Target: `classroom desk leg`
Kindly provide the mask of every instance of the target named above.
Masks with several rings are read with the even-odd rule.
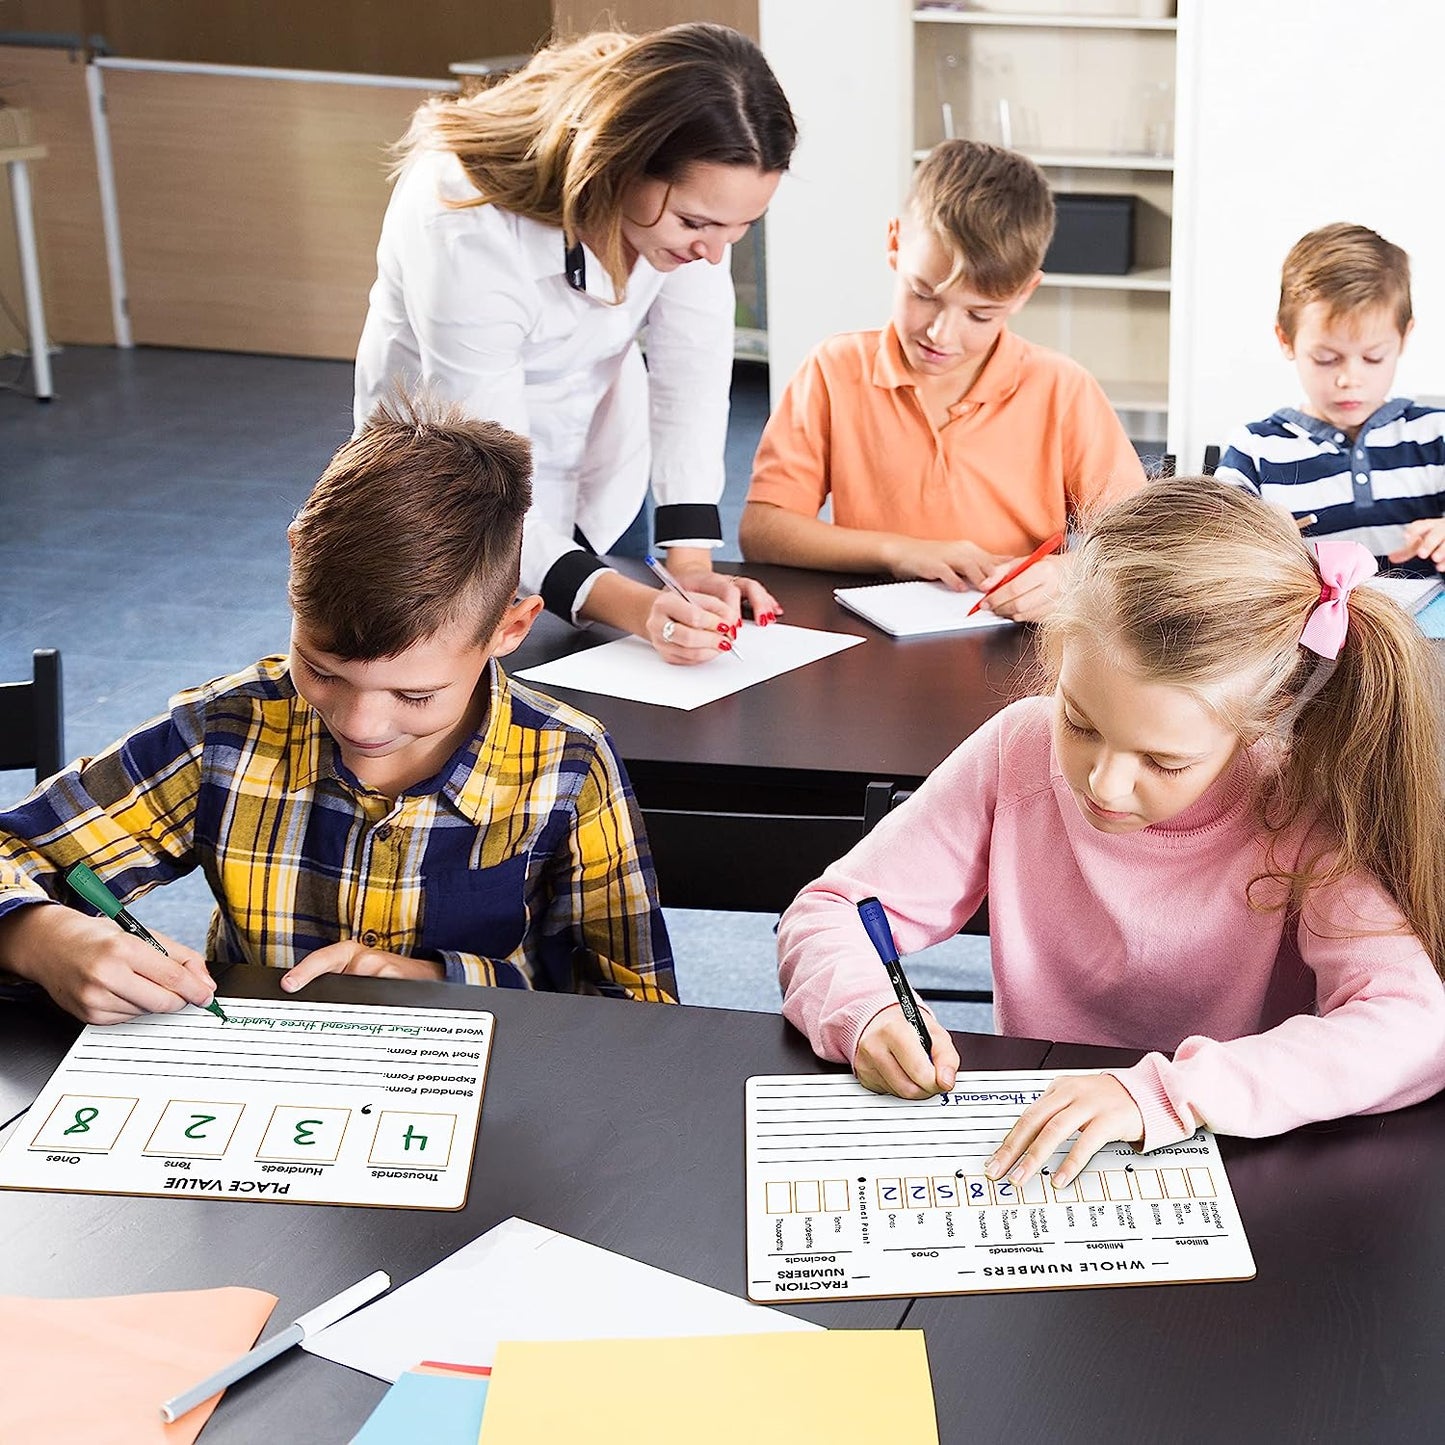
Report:
[[[23,284],[36,396],[37,400],[50,401],[53,395],[48,339],[45,323],[27,160],[15,159],[7,162]]]

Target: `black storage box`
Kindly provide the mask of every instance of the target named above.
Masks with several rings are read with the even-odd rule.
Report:
[[[1055,234],[1042,262],[1046,272],[1112,275],[1124,275],[1133,268],[1134,215],[1137,198],[1131,194],[1056,193],[1054,197],[1056,216]]]

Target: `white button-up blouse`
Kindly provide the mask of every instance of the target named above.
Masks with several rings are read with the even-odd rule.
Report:
[[[393,386],[424,383],[434,392],[532,439],[535,497],[523,532],[522,587],[542,593],[550,609],[573,618],[602,564],[574,540],[605,553],[636,517],[650,481],[657,506],[654,535],[660,545],[717,546],[733,344],[734,295],[727,257],[716,267],[701,259],[664,275],[639,257],[620,303],[598,258],[584,248],[585,290],[568,283],[562,231],[490,205],[457,208],[446,203],[477,194],[453,152],[417,153],[402,170],[388,205],[377,252],[378,272],[356,358],[354,416],[357,429]],[[636,339],[645,326],[647,357],[645,366]]]

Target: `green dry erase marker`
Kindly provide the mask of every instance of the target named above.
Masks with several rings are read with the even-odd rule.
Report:
[[[165,948],[139,921],[134,918],[100,878],[82,861],[73,866],[66,875],[65,881],[82,899],[114,921],[123,930],[144,941],[164,955],[169,956]],[[213,998],[204,1008],[226,1023],[228,1017]]]

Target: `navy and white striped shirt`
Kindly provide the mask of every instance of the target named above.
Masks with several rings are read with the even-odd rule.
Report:
[[[1437,576],[1434,564],[1420,558],[1406,564],[1389,564],[1388,553],[1401,547],[1406,523],[1445,516],[1445,410],[1417,405],[1406,398],[1388,400],[1363,423],[1355,439],[1328,423],[1287,407],[1242,429],[1232,437],[1216,473],[1220,480],[1244,486],[1299,518],[1313,513],[1318,520],[1304,531],[1306,536],[1356,540],[1377,556],[1383,568],[1420,576]]]

